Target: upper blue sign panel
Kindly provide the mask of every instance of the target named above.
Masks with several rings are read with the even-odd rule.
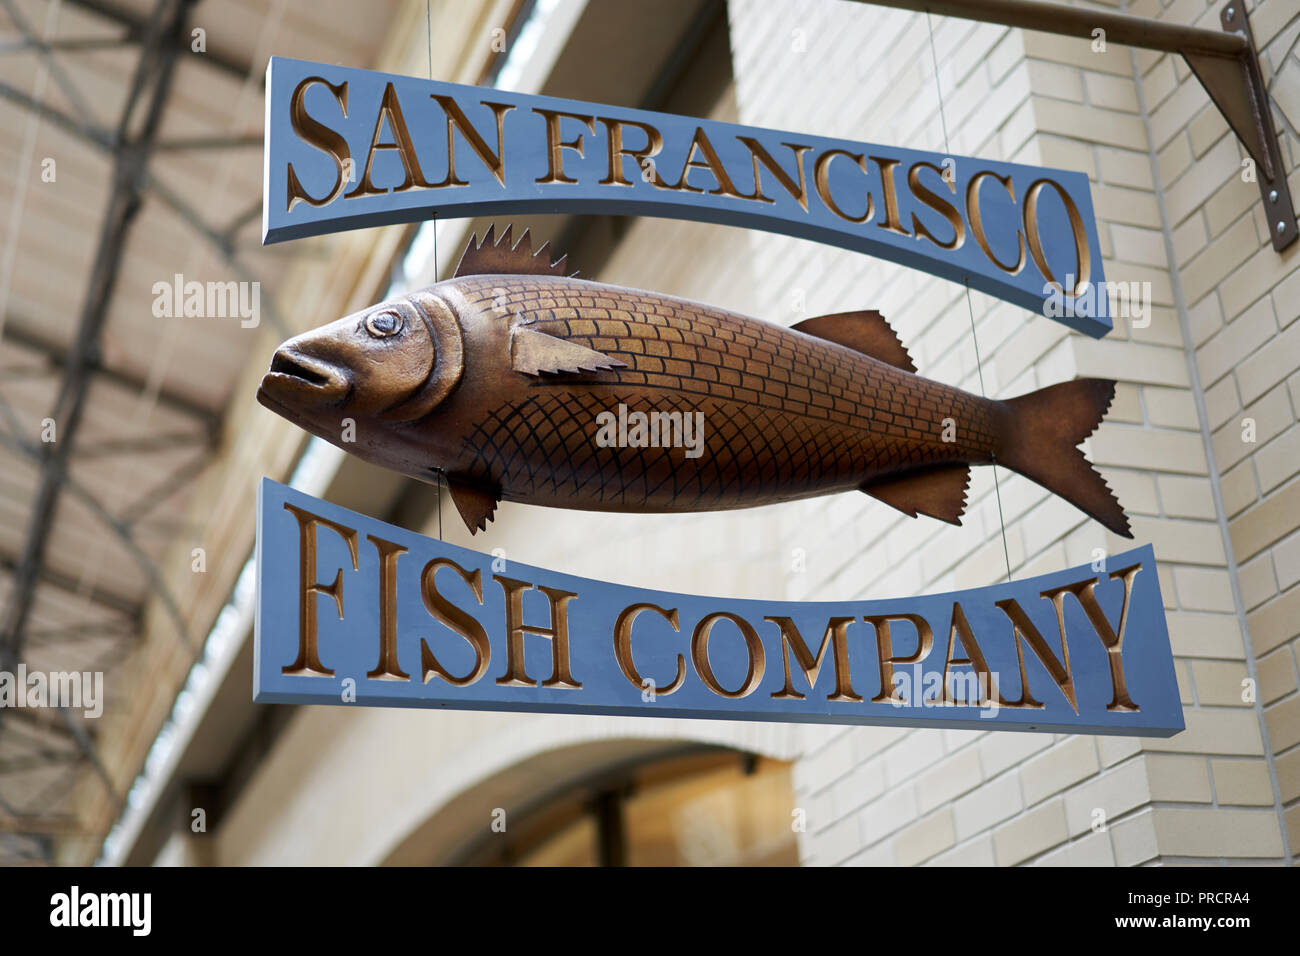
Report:
[[[441,217],[557,213],[635,215],[714,222],[800,237],[876,256],[958,282],[1055,319],[1085,334],[1101,338],[1112,326],[1088,178],[1081,173],[758,128],[674,115],[420,79],[276,57],[268,65],[263,227],[265,243],[349,229]]]
[[[1155,562],[1149,545],[1088,565],[983,588],[914,597],[817,603],[728,599],[642,589],[578,577],[455,546],[374,520],[265,479],[259,492],[254,701],[298,704],[345,704],[510,711],[1169,736],[1184,726]]]

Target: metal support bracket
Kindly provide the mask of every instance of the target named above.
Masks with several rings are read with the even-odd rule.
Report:
[[[1285,163],[1270,111],[1270,102],[1243,0],[1227,0],[1220,14],[1221,32],[1124,14],[1037,0],[857,0],[864,3],[997,24],[1091,40],[1099,29],[1110,42],[1182,55],[1253,161],[1274,250],[1281,252],[1300,237],[1295,210],[1287,180]]]
[[[1219,15],[1223,31],[1244,36],[1246,48],[1236,57],[1186,47],[1180,52],[1253,160],[1271,238],[1276,252],[1285,249],[1300,236],[1296,215],[1287,181],[1285,165],[1269,107],[1269,96],[1259,65],[1258,53],[1245,9],[1241,0],[1229,0]]]

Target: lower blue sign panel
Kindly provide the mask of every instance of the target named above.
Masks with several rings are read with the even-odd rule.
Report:
[[[1170,736],[1184,725],[1153,552],[1149,544],[1089,565],[984,588],[894,599],[802,603],[727,599],[649,590],[581,578],[467,550],[363,516],[265,479],[259,489],[254,691],[255,702],[455,708],[485,710]]]

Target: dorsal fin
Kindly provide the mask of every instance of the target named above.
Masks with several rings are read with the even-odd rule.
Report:
[[[511,356],[512,366],[515,371],[534,376],[543,373],[594,371],[627,367],[624,362],[579,344],[532,329],[517,327],[511,333]]]
[[[568,256],[561,257],[556,263],[551,263],[548,255],[549,243],[544,243],[534,255],[530,233],[527,229],[516,245],[511,244],[512,226],[507,226],[499,239],[494,239],[495,225],[488,228],[481,241],[472,236],[454,272],[454,277],[469,275],[502,274],[523,274],[565,276],[564,266]]]
[[[916,373],[916,368],[910,356],[892,328],[877,310],[838,313],[812,317],[794,325],[795,330],[838,344],[905,371]]]

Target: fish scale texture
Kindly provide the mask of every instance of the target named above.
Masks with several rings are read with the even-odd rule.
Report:
[[[990,402],[889,366],[845,348],[772,324],[692,302],[559,277],[493,275],[451,280],[474,310],[496,322],[502,308],[527,327],[594,349],[628,366],[594,376],[541,376],[526,397],[499,405],[465,437],[475,459],[474,477],[499,484],[512,499],[551,494],[578,498],[594,506],[695,509],[750,505],[801,497],[855,485],[868,478],[940,463],[987,461],[997,448]],[[596,442],[596,416],[623,403],[629,411],[703,413],[705,447],[700,458],[687,458],[683,448],[601,448]],[[941,441],[946,417],[956,422],[956,442]]]

